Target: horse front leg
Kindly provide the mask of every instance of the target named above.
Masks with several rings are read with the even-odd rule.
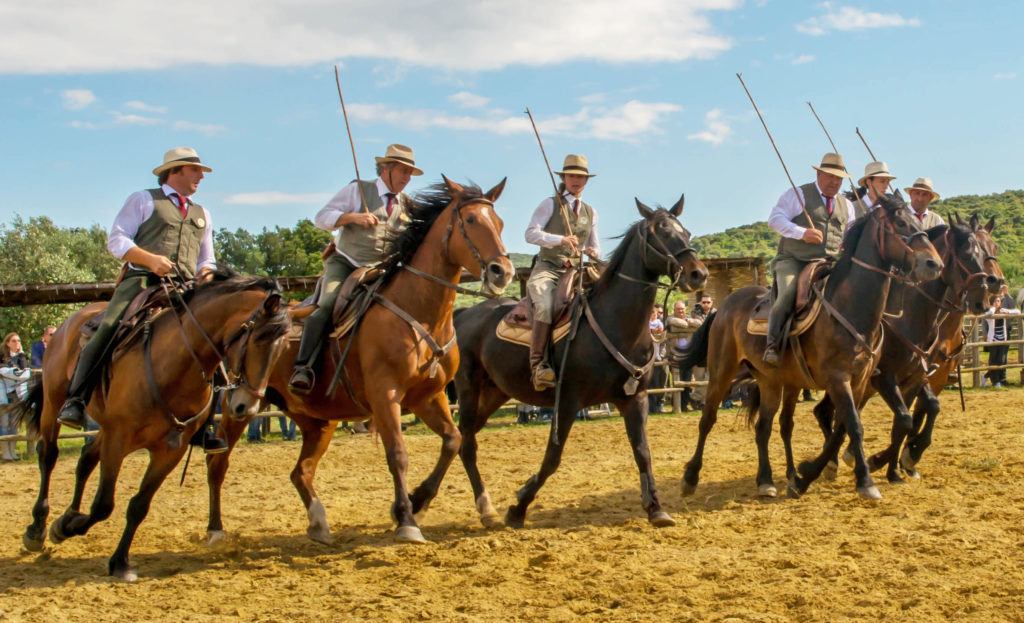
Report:
[[[481,523],[488,528],[499,527],[503,525],[501,517],[495,509],[478,468],[477,459],[477,435],[493,412],[507,401],[507,396],[495,387],[483,387],[479,392],[474,388],[467,390],[459,389],[459,429],[462,435],[462,442],[459,452],[460,457],[473,491],[474,501]]]
[[[627,434],[639,472],[642,508],[647,512],[650,523],[658,528],[676,525],[676,521],[662,509],[657,494],[650,451],[646,433],[647,413],[647,405],[646,392],[639,392],[630,398],[615,404],[622,415]]]
[[[418,521],[422,519],[437,494],[442,481],[461,446],[462,436],[452,418],[447,395],[443,391],[431,396],[412,408],[414,414],[442,439],[440,454],[433,470],[415,489],[410,496],[413,512]]]
[[[890,483],[902,483],[903,479],[898,472],[898,457],[905,438],[913,431],[913,420],[896,379],[889,375],[883,375],[874,384],[879,394],[892,411],[894,416],[891,430],[889,446],[868,459],[868,467],[871,472],[888,465],[886,476]]]
[[[386,458],[394,486],[394,500],[391,511],[391,515],[396,524],[396,538],[400,541],[412,543],[423,543],[427,542],[417,524],[408,493],[407,486],[408,453],[401,428],[401,397],[391,384],[388,390],[374,392],[370,397],[374,424],[384,445]],[[389,387],[388,383],[382,386]]]
[[[37,458],[40,475],[40,482],[38,495],[32,510],[33,521],[25,530],[22,540],[24,547],[29,551],[36,552],[42,550],[46,536],[46,524],[49,513],[49,502],[48,497],[52,473],[59,454],[57,435],[60,427],[55,424],[56,414],[44,411],[42,422],[51,422],[51,426],[44,425],[37,443]]]
[[[222,488],[230,463],[230,456],[248,423],[248,419],[239,420],[227,415],[223,415],[218,428],[218,436],[225,440],[228,445],[228,451],[221,453],[206,455],[208,489],[209,495],[209,509],[207,539],[207,545],[212,546],[225,539],[227,535],[223,528],[221,498]]]
[[[325,508],[318,496],[314,486],[314,479],[319,462],[327,450],[340,421],[334,420],[320,420],[301,415],[292,414],[292,418],[302,432],[302,445],[298,460],[290,475],[291,481],[297,490],[306,509],[308,518],[307,535],[313,541],[327,545],[333,544],[334,538],[331,534]]]
[[[559,409],[552,420],[552,434],[549,435],[545,452],[539,471],[528,479],[516,494],[517,502],[506,511],[505,522],[508,527],[520,528],[524,526],[526,513],[528,508],[545,482],[558,469],[567,438],[575,421],[575,415],[582,408],[573,392],[564,385]],[[557,421],[557,435],[553,433]]]
[[[129,502],[126,514],[126,525],[117,547],[108,562],[108,574],[128,582],[137,581],[137,574],[129,563],[129,551],[135,535],[139,526],[148,514],[152,499],[166,477],[181,460],[188,448],[188,444],[178,444],[173,450],[166,441],[159,448],[150,451],[150,461],[137,492]],[[195,429],[185,431],[191,436]]]
[[[828,390],[836,407],[836,420],[844,423],[845,431],[849,437],[850,449],[854,456],[854,472],[857,492],[864,499],[876,500],[882,497],[874,483],[867,465],[863,445],[863,429],[857,406],[849,380],[843,379],[830,381]]]
[[[781,400],[783,387],[766,383],[759,388],[759,400],[757,420],[755,426],[755,436],[758,454],[758,471],[756,480],[758,487],[758,495],[762,497],[777,497],[777,491],[773,478],[770,462],[768,445],[772,429],[775,414],[778,410]]]
[[[918,411],[923,412],[925,416],[923,426],[919,429],[915,425],[915,432],[910,437],[899,459],[900,465],[910,478],[917,479],[921,477],[915,466],[920,460],[925,450],[931,445],[934,426],[941,409],[939,401],[934,391],[929,384],[925,383],[919,392],[915,409],[915,419],[919,418]]]
[[[813,413],[823,435],[823,447],[827,444],[832,434],[834,419],[834,406],[827,392],[822,400],[818,402],[813,409]],[[838,449],[834,456],[830,456],[822,474],[826,480],[835,480],[838,473]],[[788,475],[791,479],[792,474]]]
[[[782,409],[779,416],[780,428],[780,435],[783,441],[786,458],[786,475],[787,481],[792,478],[795,472],[795,465],[792,444],[792,435],[794,428],[794,421],[795,409],[800,393],[799,389],[792,387],[786,387],[783,392]]]

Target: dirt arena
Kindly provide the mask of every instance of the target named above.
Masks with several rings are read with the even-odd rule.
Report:
[[[105,576],[106,562],[123,530],[126,501],[141,476],[144,456],[135,455],[125,464],[115,514],[84,538],[72,539],[40,555],[24,553],[19,542],[37,489],[37,469],[31,464],[3,465],[4,501],[0,508],[0,621],[29,621],[513,621],[623,621],[1024,620],[1024,433],[1024,389],[968,392],[969,414],[961,414],[955,393],[946,392],[934,444],[920,466],[924,479],[898,487],[878,479],[884,500],[871,504],[857,499],[849,470],[842,467],[838,481],[816,483],[802,499],[758,500],[754,495],[755,449],[751,432],[727,411],[710,439],[701,485],[695,497],[681,498],[679,483],[683,467],[695,444],[696,416],[657,416],[650,421],[651,444],[662,502],[679,524],[667,529],[650,528],[640,507],[636,471],[621,422],[615,417],[578,424],[572,432],[561,469],[542,490],[522,531],[484,529],[477,520],[467,479],[458,462],[421,527],[432,543],[422,546],[394,544],[388,514],[392,487],[381,449],[365,436],[339,436],[321,466],[317,483],[337,541],[333,547],[314,544],[305,537],[306,515],[287,477],[299,447],[295,444],[240,445],[225,487],[225,526],[232,537],[215,552],[204,546],[207,503],[204,469],[194,464],[184,487],[177,487],[177,472],[158,494],[135,542],[133,561],[141,576],[136,584],[115,583]],[[481,436],[481,468],[500,512],[539,463],[547,430],[544,426],[488,428]],[[412,480],[422,479],[435,461],[438,440],[414,430],[409,435]],[[65,455],[57,467],[50,503],[58,514],[70,497],[74,458]],[[889,418],[876,403],[864,414],[868,448],[878,450],[887,438]],[[798,456],[808,456],[820,441],[817,429],[803,405],[797,423]],[[776,433],[771,443],[777,483],[784,489],[782,448]]]

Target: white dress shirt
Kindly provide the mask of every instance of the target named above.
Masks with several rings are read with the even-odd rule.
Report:
[[[525,233],[525,239],[528,243],[547,248],[555,248],[562,244],[563,236],[545,231],[544,227],[550,219],[555,208],[554,197],[547,197],[538,205],[532,216]],[[600,247],[598,229],[598,216],[596,210],[591,210],[593,219],[588,240],[582,245],[582,249],[593,249],[595,255],[600,255]],[[563,197],[568,209],[572,210],[573,202],[578,198],[568,192],[564,192]]]
[[[148,191],[144,190],[130,194],[116,217],[108,235],[107,247],[109,252],[117,258],[122,260],[128,251],[137,246],[134,240],[140,226],[152,216],[154,209],[154,200]],[[206,224],[204,236],[201,242],[197,260],[197,271],[204,268],[215,269],[216,265],[213,242],[213,227],[209,212],[204,206],[203,211]],[[165,183],[160,189],[174,202],[172,195],[177,196],[177,191]],[[187,203],[192,203],[191,198],[186,196]]]
[[[768,219],[768,223],[771,228],[784,237],[795,239],[801,239],[807,228],[792,222],[795,217],[802,213],[802,206],[803,194],[799,187],[795,190],[791,188],[783,193],[772,210]],[[847,226],[855,220],[855,212],[851,205],[848,214]],[[822,202],[826,203],[826,197],[821,195]],[[821,193],[815,181],[815,188]],[[837,200],[833,197],[833,202]],[[796,192],[800,193],[799,197]]]
[[[361,211],[362,207],[361,195],[357,183],[353,181],[344,187],[321,208],[314,218],[314,224],[319,228],[326,231],[333,232],[333,237],[336,247],[336,252],[356,267],[362,264],[341,251],[341,235],[345,226],[336,226],[337,221],[342,215]],[[375,181],[376,188],[381,201],[384,205],[388,204],[386,195],[391,191],[379,176]],[[395,193],[395,201],[394,208],[402,209],[399,198],[401,193]]]

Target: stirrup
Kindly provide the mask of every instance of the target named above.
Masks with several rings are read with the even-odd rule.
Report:
[[[300,395],[306,395],[310,393],[315,385],[316,377],[315,373],[310,366],[302,366],[295,369],[289,381],[288,388],[290,392]],[[300,385],[296,381],[303,381]]]
[[[531,378],[533,386],[536,391],[543,391],[547,389],[555,387],[556,377],[554,370],[545,363],[541,363],[533,369]]]
[[[767,364],[771,366],[777,366],[779,362],[779,354],[777,349],[773,346],[768,346],[765,350],[762,357],[762,361]]]
[[[86,424],[85,403],[81,398],[73,397],[66,400],[59,413],[57,420],[61,425],[78,430],[83,430]]]

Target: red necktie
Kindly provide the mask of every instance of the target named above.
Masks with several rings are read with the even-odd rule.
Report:
[[[183,219],[187,217],[187,200],[181,195],[177,193],[171,193],[178,198],[179,210]]]
[[[919,222],[923,222],[924,213],[922,212],[920,213],[915,213],[919,221]]]
[[[578,198],[574,200],[573,204],[573,208],[574,216],[578,217],[579,213],[580,200]]]
[[[833,211],[832,203],[833,199],[832,197],[825,197],[826,203],[826,208],[829,215],[830,216],[832,215]]]
[[[390,192],[386,194],[387,200],[386,209],[386,213],[389,219],[391,217],[393,210],[394,203],[395,199],[395,194]]]

